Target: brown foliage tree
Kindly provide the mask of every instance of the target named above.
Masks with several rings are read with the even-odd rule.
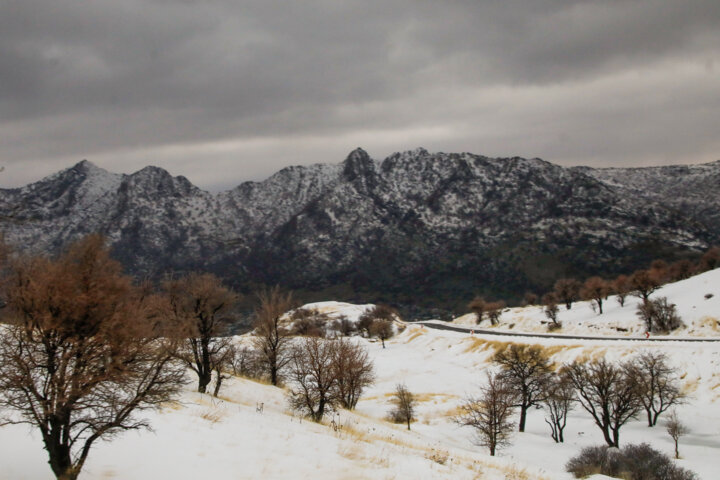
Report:
[[[530,407],[539,405],[543,399],[546,392],[546,385],[549,380],[551,369],[551,363],[544,350],[536,345],[510,344],[506,349],[498,352],[493,359],[501,368],[500,377],[504,382],[515,394],[517,401],[516,407],[520,407],[519,431],[524,433],[527,413]]]
[[[222,365],[227,363],[228,350],[230,346],[229,339],[220,336],[225,332],[228,320],[225,316],[237,299],[237,295],[222,285],[222,280],[211,274],[192,273],[184,277],[168,279],[163,283],[173,320],[178,330],[177,335],[184,340],[183,346],[179,351],[180,357],[198,376],[198,392],[205,393],[211,381],[213,370],[222,370]],[[218,389],[223,380],[217,382]]]
[[[673,281],[678,281],[690,278],[693,274],[695,267],[691,261],[686,259],[682,259],[675,262],[668,267],[668,274],[669,278]]]
[[[647,303],[650,295],[660,288],[661,282],[656,273],[652,270],[638,270],[631,275],[630,280],[631,288],[634,295],[643,300],[643,303]]]
[[[267,370],[272,385],[278,385],[279,379],[283,369],[290,360],[287,349],[291,333],[281,322],[281,317],[293,308],[294,301],[291,293],[283,293],[278,286],[258,293],[258,304],[255,309],[255,316],[253,345],[258,351],[261,362]]]
[[[701,258],[698,264],[698,271],[703,272],[711,270],[720,267],[720,247],[714,246],[709,249]]]
[[[599,311],[599,315],[603,313],[603,301],[611,293],[611,288],[609,283],[600,277],[595,276],[587,279],[584,283],[580,291],[580,294],[583,299],[592,301],[597,307]]]
[[[490,302],[486,304],[486,309],[488,317],[492,325],[497,325],[504,309],[506,306],[505,302],[501,301],[495,302]]]
[[[487,310],[486,305],[487,302],[481,297],[477,296],[468,304],[468,308],[476,315],[476,324],[480,324],[482,322],[484,314]]]
[[[475,429],[475,443],[480,446],[488,447],[491,457],[495,455],[497,449],[509,445],[514,425],[510,420],[515,402],[515,395],[513,389],[500,378],[488,373],[486,386],[482,387],[480,396],[467,398],[460,407],[460,414],[455,417],[455,422],[461,426],[469,426]]]
[[[568,278],[563,278],[556,281],[553,291],[557,300],[565,304],[567,310],[571,309],[572,303],[578,299],[581,285],[576,279]]]
[[[619,275],[613,283],[612,288],[616,295],[616,298],[621,307],[623,307],[625,302],[626,297],[631,293],[633,289],[631,284],[630,279],[627,275]]]
[[[77,478],[94,443],[99,439],[107,439],[126,430],[147,427],[147,422],[137,417],[137,412],[156,407],[174,397],[184,380],[185,370],[176,359],[173,342],[166,340],[165,320],[158,314],[157,297],[132,285],[130,278],[122,275],[120,264],[110,259],[101,236],[90,236],[70,247],[66,253],[53,260],[38,257],[21,259],[12,264],[5,286],[7,307],[0,337],[0,407],[17,413],[4,421],[8,423],[26,423],[38,428],[49,459],[51,469],[58,479],[69,480]]]
[[[619,436],[620,428],[631,419],[636,417],[642,406],[635,380],[628,374],[629,370],[626,365],[616,365],[603,359],[586,363],[575,362],[565,367],[568,376],[577,392],[579,403],[593,418],[596,424],[601,430],[608,447],[619,447]]]
[[[354,409],[364,389],[371,385],[375,378],[373,364],[364,348],[348,339],[337,339],[334,344],[332,365],[336,381],[334,395],[342,406],[349,410]]]
[[[681,390],[675,370],[669,365],[667,355],[662,352],[645,351],[632,360],[628,366],[630,375],[637,384],[639,397],[641,402],[647,413],[648,426],[655,426],[661,413],[676,405],[683,403],[685,396]]]
[[[396,423],[406,423],[409,431],[411,428],[411,422],[415,420],[415,413],[417,406],[417,400],[414,394],[410,392],[405,384],[396,384],[396,388],[389,402],[393,405],[393,409],[389,413],[390,419]]]
[[[535,305],[538,303],[539,299],[538,295],[532,292],[526,292],[524,295],[523,300],[525,305]]]
[[[392,337],[394,333],[394,330],[392,321],[380,318],[373,320],[369,330],[371,336],[380,338],[382,343],[382,347],[385,348],[385,340]]]

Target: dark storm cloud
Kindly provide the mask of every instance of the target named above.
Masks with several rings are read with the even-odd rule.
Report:
[[[131,171],[147,164],[158,164],[207,188],[220,188],[247,178],[260,178],[289,163],[339,162],[350,149],[362,144],[376,157],[421,145],[433,150],[536,156],[564,164],[640,164],[709,161],[720,157],[715,125],[720,124],[719,70],[720,54],[720,4],[715,1],[552,1],[548,0],[428,1],[139,1],[7,0],[0,5],[0,159],[5,168],[3,185],[22,184],[86,158],[113,171]]]

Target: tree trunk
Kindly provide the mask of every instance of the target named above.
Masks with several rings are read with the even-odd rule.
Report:
[[[525,427],[527,410],[528,406],[521,406],[520,416],[519,425],[519,432],[523,432],[525,431]]]
[[[678,439],[675,439],[675,458],[678,459],[679,459]]]
[[[496,447],[494,443],[491,442],[490,446],[489,444],[490,454],[491,456],[495,456],[495,451]]]
[[[271,365],[270,369],[271,379],[271,383],[273,386],[277,386],[278,382],[277,368],[275,365]]]
[[[619,427],[613,429],[613,444],[609,446],[619,448]]]
[[[602,307],[603,301],[602,299],[598,299],[597,304],[598,302],[599,314],[603,315],[603,309]]]
[[[382,346],[384,350],[385,346],[384,338],[381,338]]]
[[[198,374],[199,381],[198,384],[198,392],[201,393],[206,393],[207,389],[207,385],[211,382],[211,373],[209,372],[203,372]]]
[[[651,410],[650,408],[646,408],[647,415],[648,421],[648,426],[653,428],[654,424]]]

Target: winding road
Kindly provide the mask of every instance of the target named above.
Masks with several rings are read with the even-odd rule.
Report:
[[[409,324],[422,325],[429,328],[452,331],[463,333],[472,333],[480,335],[507,336],[545,338],[577,340],[624,341],[665,342],[720,342],[720,338],[682,337],[624,337],[602,336],[563,335],[555,334],[531,333],[510,332],[467,327],[424,321],[408,322]]]

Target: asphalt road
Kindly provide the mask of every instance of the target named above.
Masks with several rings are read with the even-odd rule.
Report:
[[[475,334],[482,335],[526,337],[543,338],[566,339],[584,340],[620,341],[686,342],[719,342],[720,338],[657,337],[649,336],[649,338],[641,337],[629,337],[593,336],[570,335],[550,334],[526,333],[501,331],[442,324],[432,322],[418,321],[410,324],[424,325],[426,327],[441,330],[446,330],[469,334],[472,330]]]

